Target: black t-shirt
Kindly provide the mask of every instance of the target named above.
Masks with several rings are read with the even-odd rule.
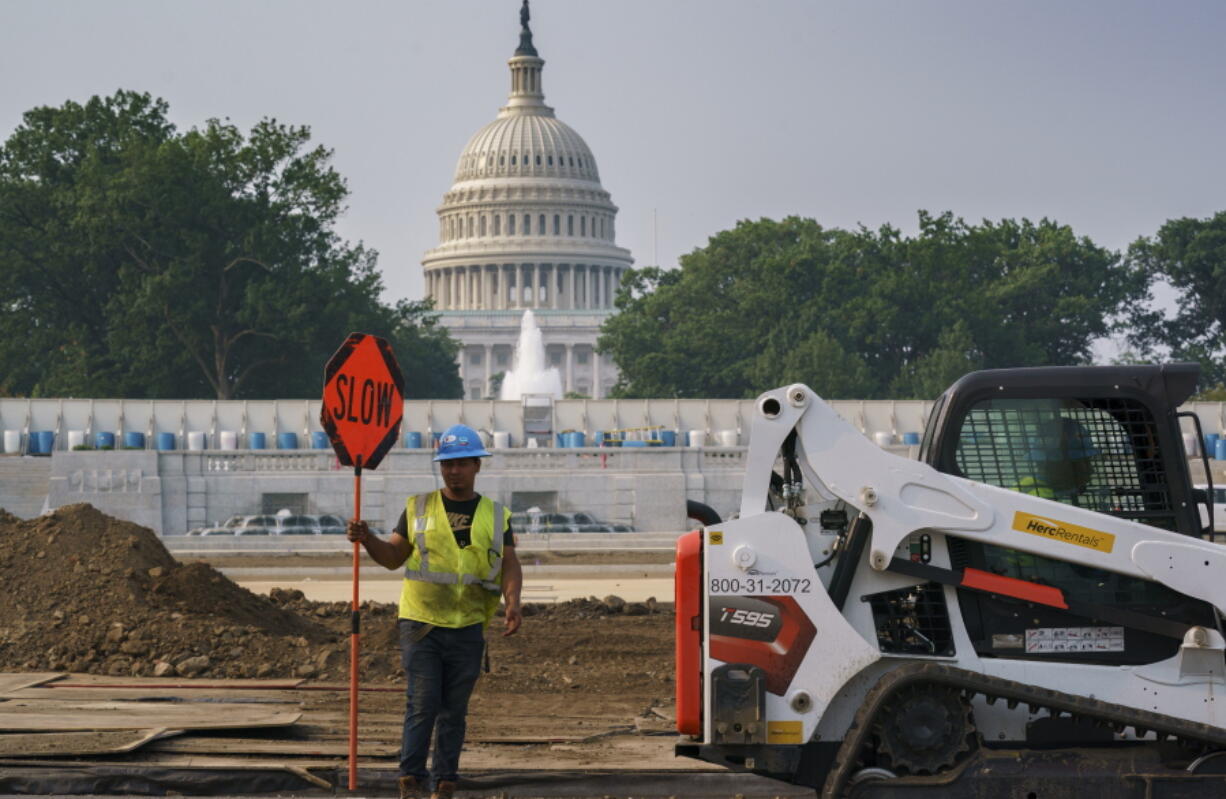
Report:
[[[472,520],[482,495],[476,494],[472,499],[465,501],[453,501],[440,492],[446,514],[456,540],[457,546],[463,548],[471,544],[471,532]],[[404,537],[409,538],[406,512],[403,510],[393,531]],[[515,546],[510,520],[508,520],[503,542],[504,546]]]

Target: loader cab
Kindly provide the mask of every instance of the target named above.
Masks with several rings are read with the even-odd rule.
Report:
[[[1158,366],[1054,367],[979,371],[961,378],[935,403],[921,446],[920,458],[939,471],[1193,536],[1203,533],[1176,414],[1178,407],[1194,392],[1200,369],[1195,363]],[[951,537],[949,547],[952,568],[972,567],[1001,575],[1056,586],[1078,600],[1199,624],[1213,624],[1212,610],[1203,602],[1189,599],[1160,584],[1068,562]],[[960,590],[957,597],[969,635],[982,656],[1029,657],[1017,644],[1030,628],[1108,628],[1057,610],[1019,611],[1018,601]],[[1179,642],[1139,630],[1127,630],[1124,651],[1079,653],[1064,659],[1108,664],[1147,663],[1174,654]]]
[[[1197,511],[1175,410],[1193,394],[1199,374],[1198,364],[1175,364],[1162,366],[1058,367],[988,370],[967,374],[944,393],[935,405],[921,445],[920,459],[943,472],[1008,489],[1019,490],[1196,537],[1204,533]]]

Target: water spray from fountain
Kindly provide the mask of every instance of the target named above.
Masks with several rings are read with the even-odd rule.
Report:
[[[563,398],[562,380],[558,369],[546,366],[546,355],[541,332],[531,310],[525,310],[521,322],[521,328],[515,351],[512,369],[506,373],[501,384],[500,400],[519,400],[525,395],[547,395],[557,399]]]

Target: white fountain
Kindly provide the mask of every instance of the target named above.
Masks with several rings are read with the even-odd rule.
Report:
[[[521,322],[521,328],[514,356],[512,369],[506,373],[501,384],[500,400],[519,400],[526,395],[546,395],[556,399],[562,398],[563,392],[561,375],[555,367],[546,367],[546,355],[541,332],[531,310],[525,310]]]

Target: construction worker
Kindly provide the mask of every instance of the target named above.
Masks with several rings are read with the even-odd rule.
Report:
[[[1094,496],[1084,493],[1093,473],[1093,456],[1100,454],[1087,431],[1077,420],[1065,416],[1044,421],[1040,426],[1040,434],[1029,441],[1028,461],[1034,472],[1020,478],[1013,490],[1067,504],[1093,507]],[[987,566],[993,572],[1021,579],[1047,582],[1042,574],[1044,559],[1031,554],[1015,550],[991,547],[986,550]]]
[[[475,492],[475,479],[481,468],[481,458],[488,456],[475,429],[457,424],[442,434],[434,460],[439,463],[443,489],[407,498],[405,510],[387,541],[370,533],[365,522],[349,522],[348,540],[361,543],[371,558],[389,570],[405,567],[398,621],[403,664],[407,677],[406,704],[401,751],[399,786],[401,799],[423,796],[427,781],[426,763],[432,731],[435,742],[430,774],[435,799],[449,799],[457,788],[459,759],[465,735],[468,700],[479,675],[485,646],[484,632],[502,597],[505,603],[505,636],[515,634],[522,622],[521,602],[522,572],[515,551],[508,508]]]
[[[1067,416],[1045,422],[1042,426],[1040,435],[1031,440],[1029,459],[1035,468],[1035,473],[1021,478],[1015,490],[1056,501],[1097,509],[1097,497],[1087,495],[1086,491],[1093,474],[1093,458],[1100,454],[1089,433],[1080,422]]]

